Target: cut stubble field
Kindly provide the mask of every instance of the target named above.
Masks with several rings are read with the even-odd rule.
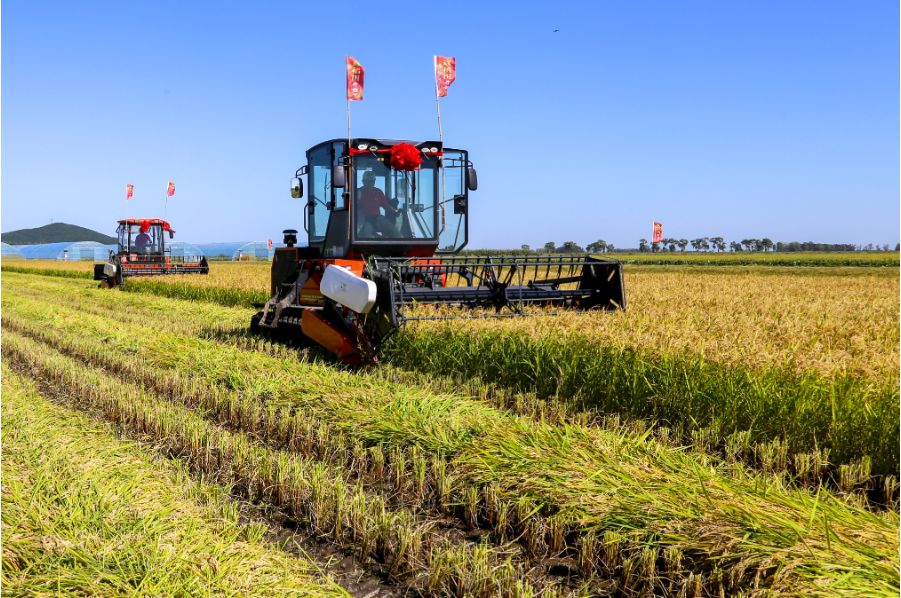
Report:
[[[128,282],[130,293],[99,292],[91,282],[14,273],[3,264],[3,354],[16,372],[67,389],[73,403],[88,406],[128,430],[166,442],[195,469],[275,507],[393,580],[428,595],[520,596],[529,594],[818,595],[898,594],[898,272],[782,273],[626,269],[627,313],[409,325],[387,349],[388,367],[376,372],[344,372],[315,356],[247,338],[246,322],[248,297],[265,297],[269,264],[213,264],[211,275]],[[453,520],[459,532],[439,532]]]

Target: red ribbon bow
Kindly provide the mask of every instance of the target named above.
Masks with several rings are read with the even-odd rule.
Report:
[[[390,162],[392,167],[398,170],[410,171],[417,170],[422,162],[422,157],[417,149],[411,145],[406,143],[401,143],[392,147],[390,152],[391,156]]]

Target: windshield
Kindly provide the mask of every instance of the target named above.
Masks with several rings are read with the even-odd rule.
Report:
[[[119,251],[123,253],[135,253],[147,255],[154,254],[162,254],[164,250],[164,246],[163,237],[164,233],[161,225],[157,224],[150,225],[145,232],[141,232],[141,226],[138,224],[130,224],[126,225],[120,225],[118,239]]]
[[[419,171],[401,171],[391,168],[388,162],[390,158],[384,154],[370,155],[359,155],[354,158],[353,201],[355,232],[356,239],[370,241],[396,239],[410,239],[435,240],[437,217],[437,167],[435,160],[425,156]]]

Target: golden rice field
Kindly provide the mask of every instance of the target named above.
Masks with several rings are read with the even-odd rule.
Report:
[[[614,348],[639,350],[653,355],[687,353],[722,363],[758,368],[767,367],[789,368],[799,372],[814,372],[827,377],[846,375],[863,378],[880,378],[895,375],[901,366],[901,345],[899,341],[899,297],[901,282],[896,272],[867,269],[848,269],[832,274],[816,269],[816,274],[789,268],[780,273],[747,268],[736,274],[725,268],[714,271],[684,269],[654,270],[636,266],[626,268],[625,283],[629,309],[624,313],[503,320],[455,321],[454,327],[474,336],[487,331],[519,331],[537,335],[588,336]],[[141,281],[190,286],[203,289],[226,289],[260,294],[258,301],[264,301],[269,290],[269,263],[213,262],[209,276],[152,277]],[[28,261],[27,267],[89,271],[93,266],[86,262],[69,263]],[[441,323],[421,323],[414,326],[427,330],[445,326]]]

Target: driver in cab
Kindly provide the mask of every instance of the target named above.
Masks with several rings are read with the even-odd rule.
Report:
[[[374,171],[365,171],[362,178],[363,185],[358,190],[358,216],[362,217],[362,225],[359,230],[361,237],[371,237],[380,232],[383,237],[394,238],[399,236],[397,230],[391,220],[399,215],[400,211],[390,205],[383,191],[375,187],[376,177]],[[380,209],[384,209],[386,216],[381,215]]]
[[[146,253],[151,250],[151,246],[153,242],[151,236],[146,233],[145,231],[141,231],[135,238],[135,245],[138,250]]]

